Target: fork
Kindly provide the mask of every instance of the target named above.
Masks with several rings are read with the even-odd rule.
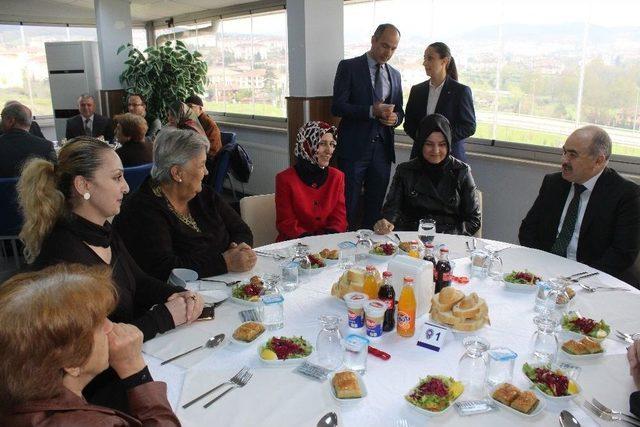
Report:
[[[286,259],[286,257],[276,253],[256,250],[254,250],[254,253],[259,256],[268,257],[273,258],[277,260],[282,260]]]
[[[584,406],[598,417],[607,421],[619,421],[626,422],[630,424],[635,426],[640,427],[640,423],[633,421],[626,420],[619,416],[603,411],[590,402],[585,400],[584,402]]]
[[[635,417],[635,416],[611,409],[601,403],[596,399],[592,397],[592,401],[593,405],[604,412],[619,416],[630,418],[632,421],[636,422],[640,422],[640,418]]]
[[[623,340],[633,344],[633,343],[636,339],[640,339],[640,335],[639,333],[629,334],[616,330],[616,335]]]
[[[565,278],[565,280],[575,283],[580,283],[580,280],[590,277],[595,276],[599,274],[599,272],[595,272],[591,273],[579,276],[580,277],[574,277],[577,275],[573,275],[575,276],[571,278]]]
[[[228,381],[224,382],[204,393],[182,406],[183,410],[187,408],[204,397],[226,385],[232,385],[237,384],[237,380],[238,381],[248,372],[249,368],[245,366],[235,375]]]
[[[239,280],[228,282],[221,280],[206,278],[202,278],[198,280],[209,282],[226,284],[224,285],[229,286],[234,286],[242,282]]]
[[[402,418],[398,419],[397,418],[395,425],[397,427],[408,427],[408,423],[406,419]]]
[[[593,293],[597,291],[629,291],[631,290],[626,288],[620,287],[615,287],[603,286],[593,287],[580,282],[574,282],[576,283],[582,288],[588,292]],[[575,280],[571,279],[569,280],[573,281]],[[580,280],[580,277],[579,279],[576,280]]]
[[[215,402],[234,389],[244,387],[249,381],[252,377],[253,373],[248,370],[239,380],[235,381],[231,388],[228,389],[224,392],[207,403],[202,407],[207,408]]]

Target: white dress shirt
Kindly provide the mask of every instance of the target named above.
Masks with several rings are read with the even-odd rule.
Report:
[[[586,189],[580,196],[577,218],[572,236],[567,248],[567,259],[576,260],[577,249],[581,225],[586,209],[590,196],[596,183],[603,171],[602,171],[581,185],[583,185]],[[573,183],[566,200],[558,227],[556,238],[560,232],[570,203],[575,192]]]
[[[443,87],[444,83],[446,79],[442,81],[442,83],[437,87],[433,85],[430,78],[429,83],[429,91],[427,103],[426,115],[430,115],[435,113],[436,106]]]

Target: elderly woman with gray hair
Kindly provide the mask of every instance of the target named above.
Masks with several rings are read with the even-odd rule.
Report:
[[[194,270],[202,277],[217,275],[231,271],[240,272],[251,270],[256,262],[256,256],[251,248],[253,237],[250,229],[235,211],[211,188],[202,184],[203,177],[208,174],[205,164],[210,142],[204,137],[191,131],[165,129],[157,137],[153,151],[154,164],[150,176],[136,192],[131,195],[125,203],[120,214],[116,219],[115,224],[132,256],[145,272],[165,281],[173,268],[186,268]]]

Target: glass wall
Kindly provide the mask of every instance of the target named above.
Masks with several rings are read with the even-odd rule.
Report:
[[[285,117],[286,111],[285,97],[288,93],[288,70],[286,20],[286,11],[279,11],[270,13],[250,15],[187,25],[177,26],[173,28],[156,30],[157,42],[173,39],[180,39],[191,49],[197,49],[207,61],[209,82],[204,95],[205,108],[210,111],[248,115],[278,117]]]
[[[345,3],[345,57],[360,55],[369,49],[371,34],[377,25],[384,22],[394,23],[402,33],[401,44],[390,62],[402,72],[405,103],[411,86],[427,79],[422,64],[423,51],[430,42],[443,41],[450,46],[458,68],[460,82],[472,88],[478,125],[475,137],[547,146],[561,146],[568,134],[577,127],[587,124],[595,124],[605,127],[614,140],[614,153],[640,156],[640,20],[640,3],[621,0],[568,0],[562,1],[540,0],[481,0],[376,0]]]

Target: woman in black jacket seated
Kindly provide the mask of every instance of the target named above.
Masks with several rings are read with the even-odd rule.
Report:
[[[421,218],[431,218],[435,220],[437,233],[472,235],[480,228],[481,222],[480,208],[476,194],[476,187],[469,166],[451,156],[451,132],[448,120],[440,114],[432,114],[423,119],[418,127],[417,141],[421,141],[420,156],[401,164],[397,168],[383,208],[383,218],[375,224],[374,231],[379,234],[386,234],[394,230],[415,231]]]
[[[133,257],[147,274],[166,281],[172,269],[179,267],[195,270],[202,277],[217,275],[232,271],[242,272],[250,270],[256,264],[256,255],[252,250],[253,238],[250,228],[230,206],[210,187],[202,184],[203,177],[208,174],[205,164],[210,144],[205,137],[191,131],[166,129],[159,133],[154,145],[154,163],[150,176],[138,190],[130,195],[114,223]]]
[[[24,167],[17,186],[19,202],[24,215],[24,222],[20,235],[24,245],[25,259],[37,269],[63,262],[89,265],[109,265],[112,269],[112,275],[118,294],[118,304],[108,318],[112,321],[132,324],[140,329],[147,340],[178,325],[196,320],[202,311],[203,301],[201,297],[180,287],[171,286],[144,273],[131,257],[117,233],[113,231],[108,218],[118,214],[123,197],[128,191],[120,158],[108,144],[95,138],[82,136],[71,140],[59,152],[57,165],[43,159],[32,159]],[[97,376],[84,390],[85,397],[92,403],[119,409],[126,408],[126,394],[113,370],[108,370]]]

